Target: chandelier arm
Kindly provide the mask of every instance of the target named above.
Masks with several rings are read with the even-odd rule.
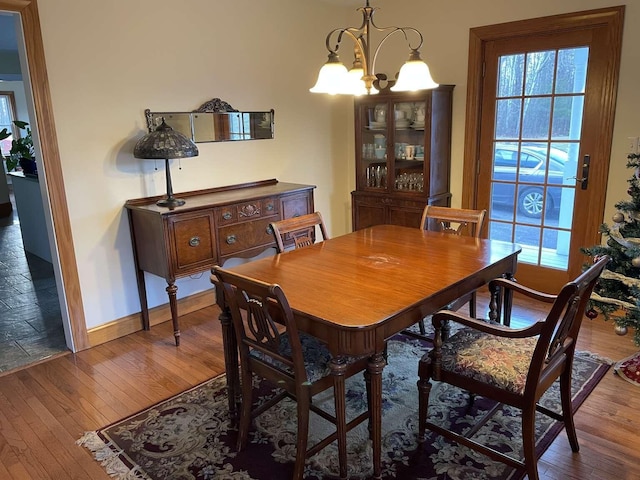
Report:
[[[423,36],[418,30],[412,27],[386,27],[384,28],[374,27],[380,31],[387,30],[392,28],[393,30],[385,35],[380,42],[375,50],[373,58],[371,62],[371,74],[375,76],[375,66],[378,54],[382,46],[389,37],[398,32],[402,32],[407,43],[409,47],[412,51],[418,51],[422,46],[424,41]],[[419,39],[418,45],[414,48],[412,46],[407,34],[407,31],[411,31],[418,35]]]

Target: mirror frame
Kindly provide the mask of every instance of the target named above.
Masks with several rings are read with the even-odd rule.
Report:
[[[218,98],[213,98],[191,112],[153,112],[149,109],[144,110],[149,132],[154,131],[164,118],[166,124],[188,137],[195,143],[270,139],[274,139],[274,110],[266,111],[240,111],[234,108],[228,103]]]

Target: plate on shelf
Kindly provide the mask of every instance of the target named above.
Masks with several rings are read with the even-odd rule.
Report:
[[[398,120],[395,125],[397,129],[404,129],[409,128],[410,124],[411,126],[411,121],[405,120],[404,121]]]
[[[369,124],[370,122],[369,128],[374,129],[382,129],[386,127],[386,122],[382,122],[370,121]]]
[[[424,155],[420,155],[422,156],[416,156],[415,155],[414,160],[419,161],[424,161]]]

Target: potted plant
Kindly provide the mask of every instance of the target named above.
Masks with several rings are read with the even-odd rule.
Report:
[[[37,168],[35,159],[33,142],[31,129],[28,127],[29,123],[22,121],[16,120],[13,122],[20,130],[26,130],[26,134],[20,138],[14,139],[13,138],[9,154],[4,156],[8,172],[13,171],[19,164],[25,175],[37,175]],[[5,127],[0,133],[0,141],[9,137],[11,134]]]

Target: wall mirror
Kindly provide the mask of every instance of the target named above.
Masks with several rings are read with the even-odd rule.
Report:
[[[191,112],[153,112],[149,109],[144,110],[149,130],[152,131],[161,124],[163,117],[166,124],[185,135],[196,143],[228,141],[268,139],[274,138],[274,110],[266,111],[254,111],[248,112],[235,110],[232,106],[216,97],[202,105],[197,109]]]

